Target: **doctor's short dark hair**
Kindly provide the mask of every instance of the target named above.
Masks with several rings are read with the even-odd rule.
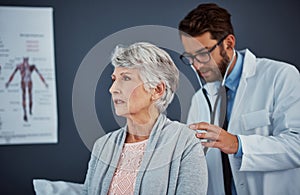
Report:
[[[213,3],[206,4],[201,4],[197,7],[188,13],[183,20],[179,23],[179,29],[181,34],[185,33],[193,37],[199,36],[206,32],[210,32],[212,36],[211,39],[219,40],[226,35],[230,34],[234,35],[234,31],[231,22],[231,14],[225,9]]]

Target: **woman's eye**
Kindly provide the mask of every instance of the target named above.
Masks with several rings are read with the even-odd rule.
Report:
[[[126,81],[132,80],[131,79],[131,78],[127,76],[125,76],[122,78]]]

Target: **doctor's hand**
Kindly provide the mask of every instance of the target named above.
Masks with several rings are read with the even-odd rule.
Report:
[[[205,122],[201,122],[199,123],[192,124],[188,127],[194,130],[205,130],[201,132],[203,133],[196,132],[196,137],[200,139],[206,139],[210,141],[206,142],[202,142],[202,145],[205,147],[219,148],[222,151],[227,154],[233,154],[237,153],[238,149],[238,140],[237,136],[229,133],[225,130],[218,126],[213,125]]]

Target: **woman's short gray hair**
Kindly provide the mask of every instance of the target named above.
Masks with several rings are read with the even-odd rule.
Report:
[[[155,105],[159,112],[163,112],[171,102],[174,96],[174,94],[178,86],[179,72],[176,66],[171,58],[167,52],[150,43],[144,42],[139,42],[131,45],[127,47],[120,45],[116,46],[112,56],[112,63],[114,67],[118,67],[135,68],[139,70],[141,79],[144,83],[145,89],[149,91],[149,89],[154,88],[159,84],[164,81],[166,88],[165,92],[162,97],[155,102]]]

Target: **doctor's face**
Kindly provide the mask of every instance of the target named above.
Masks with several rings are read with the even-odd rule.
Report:
[[[199,75],[201,77],[207,82],[213,82],[218,80],[222,80],[226,70],[226,68],[230,60],[227,54],[221,45],[223,44],[221,39],[218,46],[218,40],[211,39],[211,33],[207,32],[199,36],[193,37],[182,35],[181,36],[182,43],[184,47],[185,51],[184,56],[186,56],[195,69]]]
[[[149,109],[152,104],[151,100],[151,96],[150,92],[146,91],[144,87],[144,84],[140,77],[138,69],[133,69],[122,67],[116,67],[112,75],[113,84],[109,90],[112,95],[112,99],[114,104],[116,114],[119,116],[128,117],[133,117],[131,116],[137,117],[142,116],[149,113]]]

